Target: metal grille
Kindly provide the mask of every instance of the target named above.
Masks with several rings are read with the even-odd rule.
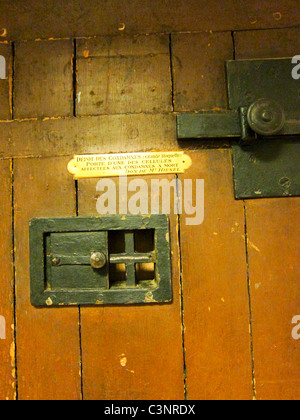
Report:
[[[167,216],[156,215],[147,217],[137,216],[129,216],[125,217],[113,216],[98,218],[34,219],[31,223],[30,230],[31,252],[31,298],[33,306],[45,306],[118,304],[167,302],[172,299],[171,276],[171,257],[169,237],[169,222]]]

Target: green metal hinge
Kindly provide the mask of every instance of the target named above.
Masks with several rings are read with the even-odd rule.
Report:
[[[183,140],[192,139],[227,138],[236,139],[232,146],[235,195],[237,199],[291,196],[300,196],[300,174],[299,170],[300,148],[300,80],[293,77],[294,64],[292,58],[285,59],[253,60],[244,60],[230,61],[226,63],[229,110],[222,112],[205,112],[180,114],[177,118],[177,125],[178,139]]]

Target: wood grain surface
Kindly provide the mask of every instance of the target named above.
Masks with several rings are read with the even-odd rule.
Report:
[[[193,179],[195,188],[195,179],[205,179],[205,218],[203,224],[198,226],[186,226],[185,217],[181,217],[181,240],[183,285],[185,344],[185,354],[187,377],[187,398],[192,399],[216,400],[231,399],[253,399],[252,382],[251,344],[249,330],[250,323],[245,248],[245,234],[243,202],[234,201],[230,152],[226,150],[207,150],[189,154],[193,161],[193,165],[180,179]]]
[[[18,354],[17,359],[19,400],[48,400],[81,399],[79,327],[78,308],[53,308],[35,309],[30,302],[29,253],[29,222],[32,218],[41,217],[63,217],[75,215],[75,189],[73,179],[66,173],[67,158],[51,158],[49,159],[28,159],[15,161],[14,205],[15,215],[15,235],[16,257],[15,263],[16,275],[16,294],[17,342]]]
[[[168,34],[159,36],[113,37],[106,37],[88,40],[77,40],[77,116],[90,115],[136,113],[155,113],[172,111],[172,93],[170,63],[170,47]]]
[[[249,266],[249,273],[251,290],[255,371],[257,398],[265,400],[298,400],[300,396],[300,342],[292,338],[292,331],[295,326],[292,322],[293,318],[300,315],[299,299],[300,293],[299,277],[300,273],[299,265],[300,203],[300,198],[289,198],[287,199],[279,199],[250,201],[246,203],[247,215]]]
[[[81,308],[83,367],[83,394],[85,399],[112,399],[145,400],[184,399],[184,372],[182,348],[181,302],[180,297],[179,254],[177,216],[173,215],[171,219],[172,274],[174,299],[172,304],[167,304],[148,306],[123,306],[96,308]],[[97,180],[79,180],[79,216],[86,216],[97,215],[96,204],[99,194],[96,190]],[[151,179],[160,177],[143,177],[148,183],[150,192]],[[168,180],[172,180],[175,176],[169,176]],[[129,177],[128,182],[133,178]]]
[[[283,28],[299,24],[298,0],[278,0],[274,3],[266,0],[255,0],[248,2],[241,0],[210,0],[205,1],[191,0],[188,3],[184,0],[112,0],[108,2],[104,0],[91,0],[87,2],[83,0],[69,0],[62,2],[57,0],[47,3],[40,3],[33,0],[19,0],[14,2],[3,0],[1,6],[0,28],[6,29],[3,33],[7,39],[22,40],[53,37],[58,38],[74,36],[81,37],[122,33],[163,33],[193,31],[217,31],[274,28]]]
[[[14,112],[15,118],[57,117],[73,116],[73,87],[72,66],[73,44],[71,40],[61,40],[63,41],[35,42],[17,43],[15,47],[15,69],[14,92]]]
[[[175,110],[179,112],[190,111],[197,111],[220,108],[227,109],[226,77],[225,70],[225,60],[233,60],[234,50],[231,32],[225,32],[223,33],[179,34],[172,36],[172,56],[174,80],[174,98]]]
[[[299,391],[300,369],[299,360],[300,353],[299,342],[292,339],[292,318],[299,314],[299,225],[299,198],[282,198],[280,199],[250,200],[246,202],[248,239],[248,250],[249,278],[251,294],[253,330],[253,340],[256,393],[258,399],[277,399],[281,400],[292,399],[299,399]],[[299,28],[287,30],[252,31],[235,34],[236,44],[236,56],[243,59],[258,58],[277,58],[297,55],[300,47]]]
[[[0,212],[1,216],[0,233],[0,257],[1,261],[0,280],[0,310],[1,324],[0,355],[0,400],[12,400],[16,398],[15,342],[14,341],[14,293],[13,258],[12,246],[13,242],[12,227],[12,174],[11,161],[7,160],[6,161],[0,160],[1,197],[0,202]],[[5,333],[2,337],[3,329],[3,324]]]

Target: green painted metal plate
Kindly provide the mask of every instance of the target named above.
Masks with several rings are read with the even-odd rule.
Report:
[[[57,292],[67,289],[78,289],[82,288],[91,290],[98,287],[103,288],[107,287],[109,273],[107,264],[102,269],[92,270],[90,260],[91,252],[100,249],[106,256],[108,252],[107,243],[108,245],[107,232],[90,232],[88,235],[84,232],[69,232],[67,233],[51,233],[47,235],[46,247],[47,257],[46,265],[47,267],[47,289]],[[55,265],[51,264],[53,259],[59,260],[60,264]]]
[[[171,262],[171,255],[169,237],[169,218],[164,215],[153,215],[148,217],[138,216],[113,216],[86,218],[33,219],[30,223],[30,260],[31,282],[31,301],[33,306],[55,306],[120,304],[163,303],[172,301]],[[102,253],[107,261],[106,266],[96,270],[91,264],[91,257],[94,252]]]
[[[227,62],[227,71],[229,108],[233,110],[243,107],[247,107],[259,99],[264,98],[274,100],[283,107],[286,115],[286,124],[280,135],[286,135],[275,138],[266,137],[249,146],[233,145],[233,154],[235,194],[237,199],[300,196],[300,174],[299,170],[300,154],[299,137],[287,137],[287,135],[298,133],[300,125],[299,119],[300,113],[300,89],[299,80],[293,79],[292,72],[294,65],[291,58],[285,59],[253,60],[240,60]]]
[[[300,109],[300,91],[299,80],[295,80],[292,76],[292,71],[295,65],[292,62],[292,58],[285,59],[243,60],[230,61],[226,62],[227,72],[228,89],[229,109],[236,110],[242,107],[248,107],[261,98],[266,98],[277,102],[285,109],[287,120],[295,118],[299,121]]]
[[[233,156],[235,195],[237,199],[265,198],[272,197],[281,197],[300,196],[300,173],[299,169],[300,155],[300,139],[287,138],[285,139],[282,138],[278,139],[265,139],[250,146],[233,145],[232,150]]]

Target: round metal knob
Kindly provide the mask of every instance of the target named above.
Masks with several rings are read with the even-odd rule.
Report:
[[[248,111],[248,122],[251,128],[255,133],[265,136],[270,136],[278,134],[284,126],[285,122],[285,112],[281,105],[276,102],[272,100],[266,99],[260,99],[251,105]]]
[[[105,255],[101,252],[93,252],[91,256],[91,264],[92,268],[96,269],[100,269],[104,267],[106,264],[107,260]]]

